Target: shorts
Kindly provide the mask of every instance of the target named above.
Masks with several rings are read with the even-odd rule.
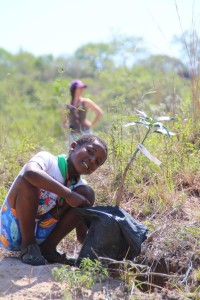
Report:
[[[16,210],[10,207],[8,200],[5,200],[0,213],[0,246],[10,251],[20,251],[21,249],[21,233],[18,218],[17,220]],[[54,218],[53,218],[49,212],[48,212],[38,217],[40,218],[35,221],[35,237],[38,244],[40,244],[45,240],[55,227],[58,221]]]

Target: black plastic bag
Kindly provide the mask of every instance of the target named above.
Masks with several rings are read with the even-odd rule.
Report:
[[[76,208],[75,211],[89,228],[88,232],[83,245],[79,254],[77,261],[78,265],[83,258],[87,257],[93,260],[99,257],[105,257],[117,260],[121,260],[125,258],[130,260],[139,255],[141,251],[141,245],[143,241],[147,238],[147,227],[139,223],[128,213],[118,206],[97,206],[90,208]]]

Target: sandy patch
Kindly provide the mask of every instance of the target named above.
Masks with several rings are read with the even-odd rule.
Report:
[[[51,274],[51,270],[56,266],[61,266],[59,265],[53,265],[37,266],[37,267],[24,264],[18,259],[15,257],[7,257],[1,252],[0,261],[0,299],[27,299],[25,300],[34,299],[62,299],[61,284],[55,281]]]

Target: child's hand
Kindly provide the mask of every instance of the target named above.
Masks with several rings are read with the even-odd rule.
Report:
[[[70,194],[65,200],[70,206],[75,207],[86,207],[91,206],[91,203],[83,196],[77,193],[72,191]]]

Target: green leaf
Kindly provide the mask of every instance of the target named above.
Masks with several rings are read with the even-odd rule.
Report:
[[[135,109],[137,113],[136,115],[142,118],[147,118],[147,116],[145,112]]]
[[[163,128],[163,124],[161,122],[157,122],[153,124],[153,127]]]
[[[159,116],[161,117],[156,117],[154,118],[158,121],[171,121],[176,119],[174,117],[164,116]]]
[[[122,126],[126,127],[131,126],[137,125],[136,124],[136,122],[130,122],[132,123],[128,123]]]
[[[133,122],[125,124],[124,127],[133,126],[137,125],[138,124],[144,125],[145,127],[150,128],[148,127],[152,124],[144,120],[140,120],[140,121]]]
[[[167,137],[174,136],[177,134],[169,131],[168,130],[168,129],[164,127],[162,128],[160,128],[153,132],[166,135],[169,136]]]

